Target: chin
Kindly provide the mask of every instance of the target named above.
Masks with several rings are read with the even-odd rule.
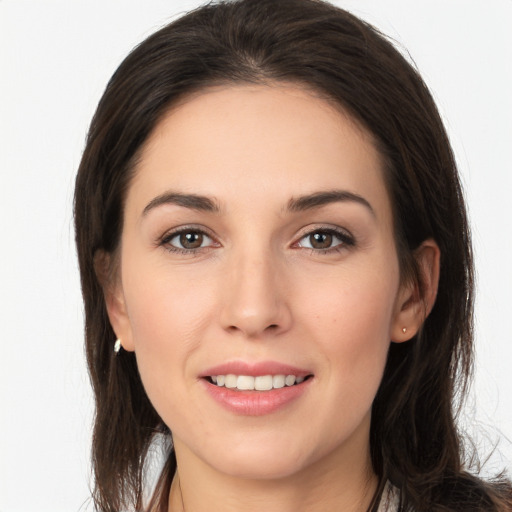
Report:
[[[240,439],[233,438],[216,443],[214,451],[203,451],[201,455],[202,459],[215,470],[232,477],[256,480],[275,480],[289,477],[298,473],[322,457],[323,448],[309,446],[306,439],[294,438],[288,433],[280,432],[276,435],[268,435],[263,436],[255,434],[247,433]]]
[[[216,461],[214,465],[217,470],[232,477],[241,478],[251,480],[277,480],[286,478],[298,473],[303,469],[305,465],[303,461],[293,459],[290,455],[286,456],[274,452],[273,453],[245,456],[241,457],[231,456],[227,459],[225,457]]]

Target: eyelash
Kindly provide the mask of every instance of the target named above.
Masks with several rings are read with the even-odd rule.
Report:
[[[337,228],[331,228],[320,227],[315,229],[310,230],[301,236],[299,240],[293,244],[293,246],[305,249],[316,255],[320,254],[323,255],[327,255],[339,252],[355,246],[356,244],[356,240],[348,231]],[[338,239],[339,243],[333,246],[323,249],[311,247],[304,247],[298,244],[302,241],[316,234],[330,235],[334,238]]]
[[[169,233],[165,234],[163,238],[158,243],[168,251],[174,253],[186,255],[192,255],[196,253],[201,249],[208,249],[216,244],[213,239],[205,230],[198,228],[185,226]],[[170,241],[184,234],[191,234],[200,235],[209,239],[214,243],[204,247],[193,248],[189,249],[177,247],[171,244]]]
[[[333,228],[324,228],[321,227],[311,230],[303,234],[298,240],[292,244],[292,248],[301,248],[307,250],[313,254],[320,254],[325,255],[339,252],[345,249],[356,246],[356,242],[353,236],[345,230]],[[162,238],[158,244],[163,247],[169,252],[186,255],[194,255],[200,250],[209,249],[219,244],[203,229],[192,227],[184,227],[166,234]],[[184,234],[194,234],[209,238],[211,242],[208,246],[187,249],[178,247],[171,244],[172,240]],[[301,241],[316,234],[329,235],[335,238],[340,242],[336,245],[322,249],[311,247],[305,247],[300,245]]]

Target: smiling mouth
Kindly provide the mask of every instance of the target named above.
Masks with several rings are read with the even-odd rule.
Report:
[[[206,377],[206,380],[218,387],[223,387],[237,391],[269,391],[273,389],[279,389],[298,385],[312,377],[312,375],[303,376],[287,375],[282,374],[274,375],[270,375],[252,376],[228,374],[226,375],[219,375]]]

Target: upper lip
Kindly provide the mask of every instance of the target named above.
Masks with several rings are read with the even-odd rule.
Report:
[[[248,362],[239,360],[223,363],[209,368],[200,374],[201,378],[220,375],[227,375],[229,374],[251,376],[274,375],[293,375],[297,377],[305,377],[312,374],[313,372],[290,365],[274,361]]]

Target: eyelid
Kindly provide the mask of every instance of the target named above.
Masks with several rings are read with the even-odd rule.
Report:
[[[157,245],[162,247],[171,252],[176,252],[184,254],[192,254],[202,250],[206,250],[212,247],[218,247],[221,245],[213,234],[208,229],[203,226],[191,225],[183,225],[171,229],[165,232],[157,241]],[[188,249],[175,246],[169,242],[183,233],[198,233],[210,239],[212,243],[206,246],[202,246],[197,248]]]
[[[348,230],[339,226],[327,225],[316,225],[314,226],[309,226],[303,229],[301,234],[296,239],[296,240],[291,246],[297,248],[301,248],[319,253],[326,253],[339,250],[342,248],[348,248],[356,245],[356,239]],[[306,247],[299,245],[302,240],[310,236],[315,233],[326,233],[331,234],[340,240],[341,243],[325,249],[319,249],[312,247]]]
[[[356,245],[356,240],[349,230],[338,226],[320,224],[306,227],[301,230],[302,232],[295,237],[295,242],[291,243],[291,248],[299,248],[309,250],[316,253],[326,253],[338,251],[343,248],[348,248]],[[203,226],[193,225],[183,225],[170,229],[157,239],[156,245],[164,247],[167,250],[173,252],[180,252],[184,254],[191,254],[206,250],[215,247],[219,247],[222,245],[214,234],[207,228]],[[193,232],[201,234],[207,237],[212,241],[209,245],[196,248],[187,249],[178,247],[170,244],[170,240],[184,233],[193,233]],[[322,249],[311,247],[305,247],[299,244],[303,239],[315,233],[328,233],[339,239],[340,243],[328,248]]]

